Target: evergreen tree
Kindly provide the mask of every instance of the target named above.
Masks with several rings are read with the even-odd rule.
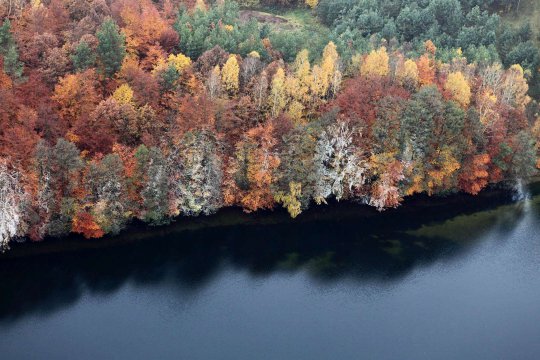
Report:
[[[11,24],[9,20],[10,19],[6,19],[0,28],[0,55],[4,57],[4,69],[5,73],[14,78],[19,78],[22,76],[23,68],[23,64],[19,60],[19,56],[16,44],[11,33]]]
[[[94,51],[90,47],[87,42],[81,41],[76,48],[74,53],[71,57],[74,67],[78,71],[83,71],[94,66],[96,59],[96,55]]]
[[[119,28],[111,18],[107,18],[100,27],[96,35],[99,41],[97,51],[104,75],[109,78],[113,76],[116,72],[120,70],[123,60],[126,54],[125,40],[125,36],[120,32]]]

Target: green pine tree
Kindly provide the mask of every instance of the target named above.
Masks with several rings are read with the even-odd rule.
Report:
[[[11,25],[9,19],[6,19],[0,28],[0,54],[3,58],[4,72],[13,78],[17,79],[22,76],[23,68],[23,64],[19,60],[19,56],[16,44],[11,33]]]
[[[120,70],[123,60],[126,54],[125,40],[125,36],[120,32],[119,28],[111,18],[107,18],[100,27],[96,35],[99,41],[97,51],[104,75],[109,78],[113,76],[116,72]]]
[[[87,42],[81,41],[76,48],[74,53],[71,57],[74,67],[78,71],[83,71],[94,66],[96,59],[96,55],[94,51],[90,47]]]

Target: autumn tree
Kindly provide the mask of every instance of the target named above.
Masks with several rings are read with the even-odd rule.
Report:
[[[59,105],[59,114],[71,125],[75,124],[78,120],[82,120],[90,114],[99,101],[100,97],[97,88],[96,74],[92,68],[84,72],[75,74],[70,74],[60,79],[58,83],[55,87],[53,98]]]
[[[388,208],[393,208],[398,207],[402,199],[402,195],[400,187],[400,182],[405,179],[404,172],[404,166],[403,162],[397,159],[394,153],[388,152],[372,155],[370,159],[370,172],[374,179],[372,180],[369,204],[381,211]]]
[[[289,185],[289,190],[287,193],[283,192],[278,192],[275,196],[275,200],[279,203],[283,204],[283,207],[286,208],[292,218],[296,218],[301,212],[301,207],[302,205],[300,199],[302,191],[301,184],[292,182]]]
[[[95,160],[90,163],[85,178],[85,184],[88,195],[86,200],[93,204],[91,211],[95,221],[104,232],[115,234],[122,230],[126,223],[128,212],[128,208],[126,203],[125,190],[124,166],[120,157],[116,154],[108,154],[101,160]]]
[[[239,65],[237,59],[235,55],[230,55],[227,61],[224,65],[221,71],[221,78],[223,87],[228,94],[232,96],[238,92],[239,86],[239,70],[240,72]]]
[[[93,215],[90,213],[85,211],[81,211],[76,214],[73,220],[72,231],[74,233],[83,235],[85,238],[90,239],[101,238],[104,234],[103,230],[100,227],[95,221]]]
[[[301,209],[304,210],[308,208],[313,197],[316,179],[314,155],[317,143],[316,135],[318,130],[316,124],[298,124],[282,135],[283,140],[279,151],[280,163],[278,170],[279,176],[277,180],[276,186],[281,192],[284,189],[290,189],[290,184],[298,184],[301,190],[295,197],[301,204]]]
[[[273,208],[275,200],[272,191],[272,185],[276,180],[276,171],[280,162],[278,155],[275,151],[276,140],[273,135],[273,125],[270,123],[249,130],[243,140],[237,144],[236,148],[235,171],[234,175],[235,187],[231,189],[226,189],[225,200],[230,204],[232,199],[236,199],[246,212],[252,212],[261,209],[269,209]]]
[[[214,98],[218,97],[222,89],[221,72],[219,65],[216,65],[209,73],[207,81],[207,88],[210,98]]]
[[[269,99],[271,109],[271,113],[274,117],[278,115],[284,108],[286,104],[285,81],[285,74],[284,70],[280,67],[276,72],[272,80],[271,87],[271,91]]]
[[[10,169],[5,158],[0,161],[0,252],[3,252],[9,248],[9,243],[14,237],[24,235],[24,230],[23,226],[24,222],[24,203],[27,199],[27,195],[22,186],[21,179],[21,174],[16,170]]]
[[[74,144],[64,139],[59,139],[53,147],[42,141],[38,144],[36,150],[36,161],[38,180],[38,210],[42,214],[44,222],[42,226],[42,236],[46,234],[52,236],[62,236],[67,234],[71,231],[72,221],[75,214],[77,198],[78,196],[77,192],[80,186],[80,172],[83,166],[80,155],[80,152]]]
[[[320,135],[317,144],[314,156],[316,180],[314,199],[318,204],[325,203],[327,198],[333,195],[339,200],[351,196],[354,191],[363,186],[366,180],[366,171],[368,167],[367,163],[358,152],[353,143],[353,137],[361,135],[356,128],[351,128],[347,122],[339,121],[337,123],[329,125]]]
[[[305,0],[305,4],[311,8],[312,9],[316,8],[318,4],[318,0]]]
[[[323,55],[321,64],[322,76],[326,78],[325,83],[327,83],[329,92],[332,97],[337,93],[339,89],[341,84],[342,76],[341,72],[339,68],[339,56],[336,45],[332,42],[329,42],[326,46],[323,51]]]
[[[445,90],[449,92],[454,100],[458,102],[462,107],[468,107],[470,103],[471,95],[471,90],[467,80],[461,72],[454,72],[449,74],[447,79],[445,83]]]
[[[419,79],[419,72],[417,64],[411,59],[408,59],[403,62],[399,63],[396,70],[396,79],[405,87],[412,90],[416,89]]]
[[[202,214],[211,214],[221,207],[222,203],[221,185],[222,181],[222,165],[219,153],[219,144],[214,134],[207,130],[198,130],[185,133],[180,145],[175,146],[174,151],[169,157],[170,181],[171,189],[174,195],[174,213],[195,216]]]
[[[160,225],[168,222],[169,202],[169,187],[169,178],[167,160],[160,149],[155,147],[148,149],[143,145],[137,149],[135,156],[137,160],[137,166],[143,178],[141,179],[143,186],[141,191],[143,215],[142,217],[144,221],[153,225]]]
[[[433,84],[435,77],[435,68],[431,60],[428,56],[424,54],[417,60],[418,76],[419,81],[421,86]]]
[[[389,75],[389,57],[387,51],[385,47],[382,47],[377,50],[373,50],[366,57],[362,63],[361,68],[361,74],[365,76],[376,76],[383,77]]]

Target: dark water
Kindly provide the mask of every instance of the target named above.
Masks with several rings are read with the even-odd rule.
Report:
[[[134,243],[101,249],[0,260],[0,359],[396,359],[540,359],[540,198],[534,190],[532,199],[511,204],[484,200],[471,207],[470,203],[446,205],[444,201],[433,207],[413,206],[375,216],[360,216],[353,205],[341,205],[294,222],[281,220],[265,225],[239,225],[188,231],[175,231]]]

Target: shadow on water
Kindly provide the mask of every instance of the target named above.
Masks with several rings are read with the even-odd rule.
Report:
[[[361,205],[341,204],[311,210],[293,222],[281,211],[246,216],[235,210],[226,210],[207,220],[184,220],[163,229],[134,228],[119,238],[136,239],[94,249],[82,249],[59,252],[47,252],[34,256],[0,256],[0,324],[15,321],[30,315],[46,315],[74,304],[87,292],[101,297],[113,294],[125,284],[130,283],[142,288],[165,286],[183,296],[195,295],[225,268],[246,272],[255,277],[266,277],[276,273],[294,273],[303,271],[320,283],[332,283],[342,279],[382,285],[397,281],[417,267],[458,258],[480,244],[489,231],[511,231],[519,222],[525,212],[524,205],[511,203],[507,194],[494,192],[473,200],[466,196],[458,195],[445,199],[414,198],[401,208],[380,214]],[[532,216],[539,217],[536,201]],[[539,195],[540,189],[535,185],[532,192]],[[22,251],[16,247],[12,252]]]

